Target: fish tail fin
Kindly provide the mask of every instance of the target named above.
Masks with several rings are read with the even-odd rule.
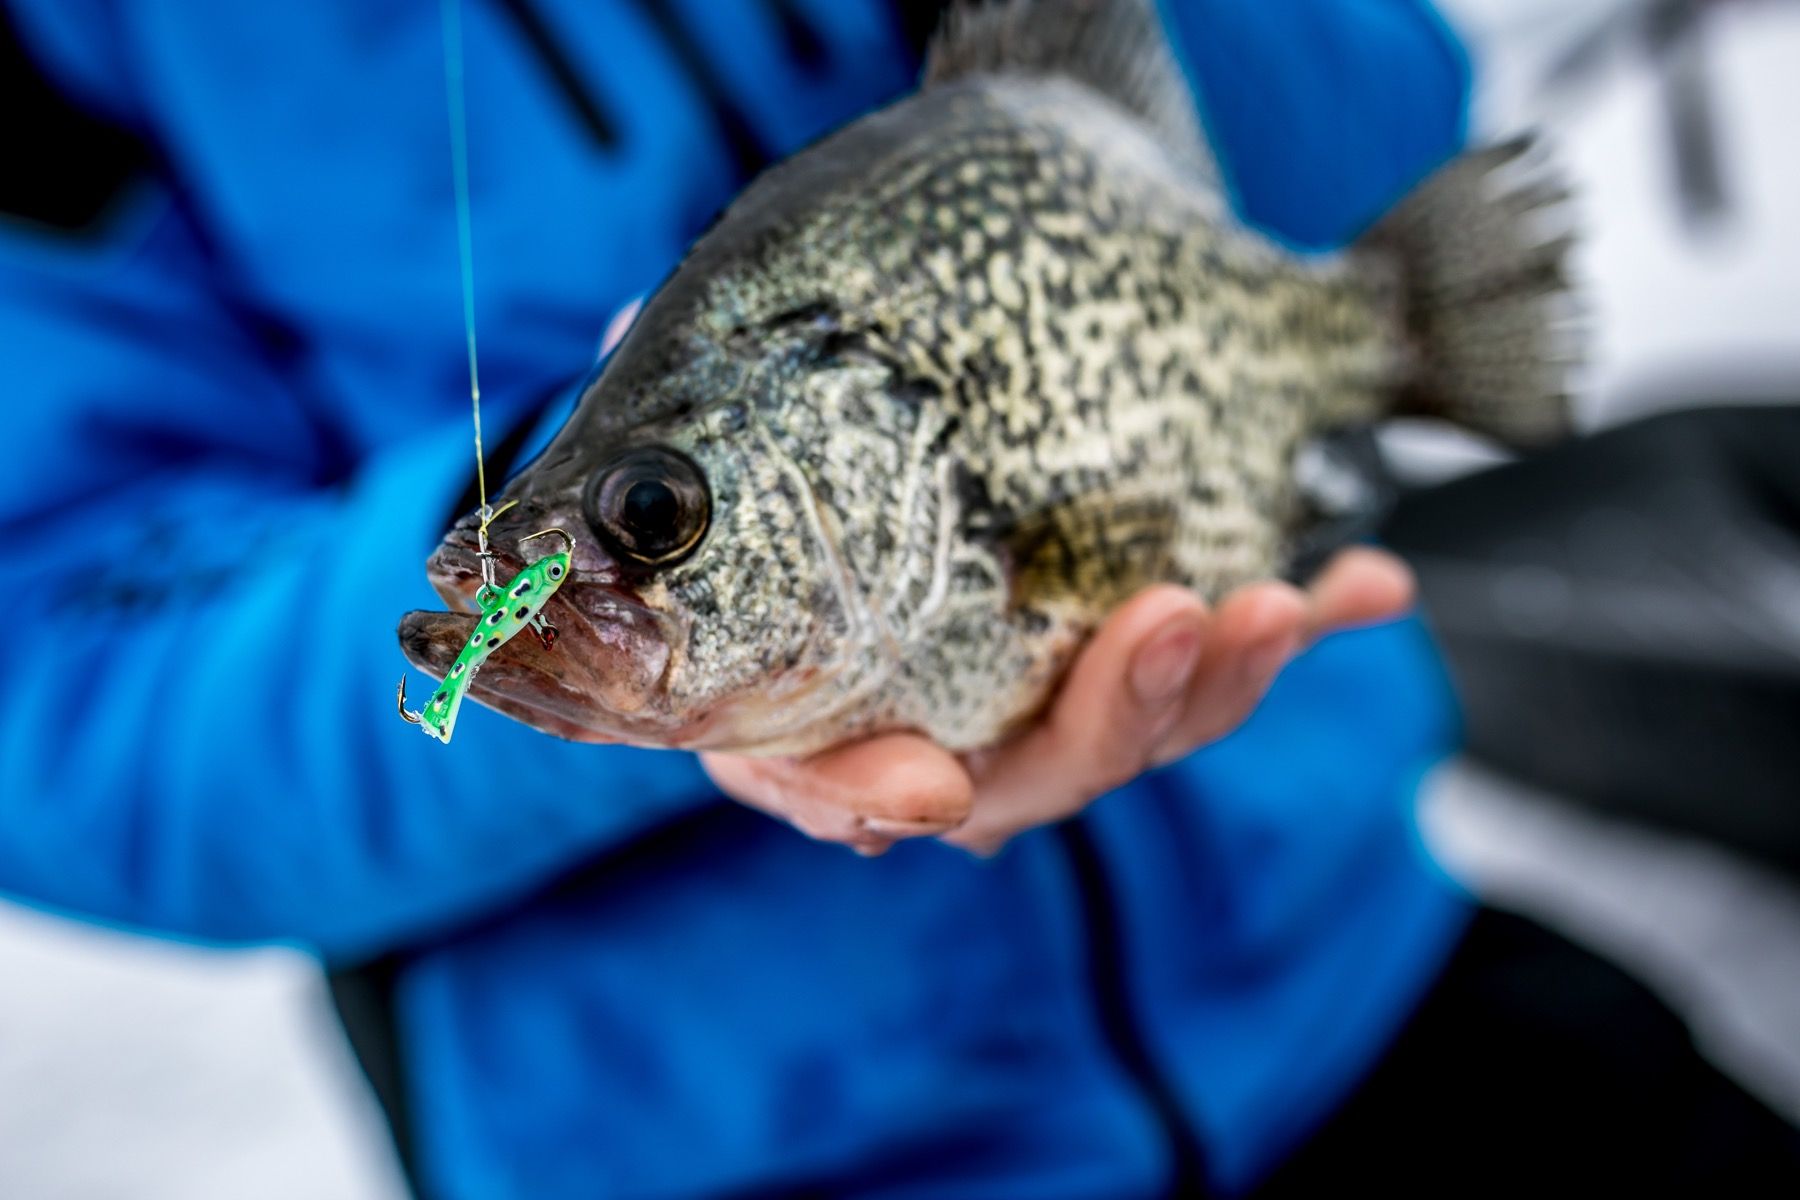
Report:
[[[1365,238],[1365,245],[1398,259],[1412,363],[1395,405],[1396,414],[1440,417],[1520,449],[1550,442],[1568,433],[1571,423],[1569,379],[1580,358],[1575,304],[1565,262],[1575,237],[1568,230],[1568,190],[1525,137],[1463,155],[1426,180]]]
[[[1152,0],[964,0],[950,7],[928,53],[924,76],[925,88],[983,75],[1057,76],[1084,84],[1147,121],[1170,149],[1210,168],[1211,158],[1192,96]]]

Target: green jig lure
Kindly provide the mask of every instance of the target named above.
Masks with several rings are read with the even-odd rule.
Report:
[[[552,528],[524,537],[520,544],[549,535],[562,539],[562,548],[527,565],[502,588],[484,582],[476,597],[482,611],[474,629],[444,680],[420,713],[406,709],[406,679],[402,675],[397,692],[397,707],[402,718],[421,727],[428,736],[447,744],[451,738],[460,706],[477,671],[498,648],[529,627],[548,650],[555,642],[556,628],[543,618],[541,610],[568,577],[572,567],[573,538],[561,528]]]

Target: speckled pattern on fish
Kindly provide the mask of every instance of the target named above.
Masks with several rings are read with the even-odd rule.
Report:
[[[552,656],[511,646],[484,673],[475,697],[563,736],[776,753],[809,752],[876,729],[915,728],[956,749],[993,743],[1036,712],[1081,643],[1114,605],[1152,582],[1174,580],[1209,595],[1275,572],[1304,508],[1294,482],[1294,453],[1309,436],[1411,404],[1523,442],[1552,435],[1564,422],[1553,298],[1560,293],[1562,246],[1524,228],[1555,196],[1494,186],[1517,152],[1486,154],[1447,170],[1358,251],[1304,261],[1234,220],[1185,106],[1170,103],[1181,83],[1151,15],[1137,0],[1043,0],[977,12],[952,25],[921,93],[853,124],[760,178],[699,243],[652,301],[554,444],[505,494],[522,501],[498,541],[550,524],[587,528],[565,596],[584,614]],[[401,632],[414,661],[432,670],[462,617],[414,614]],[[652,562],[629,548],[658,521],[692,524],[699,505],[705,533],[683,554]],[[442,592],[467,594],[467,521],[433,561]],[[634,447],[639,479],[662,454],[675,487],[606,484]]]

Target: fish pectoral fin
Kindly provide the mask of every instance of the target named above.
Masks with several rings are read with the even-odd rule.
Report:
[[[1178,502],[1171,497],[1120,497],[1096,491],[1071,496],[1060,502],[1028,513],[991,515],[985,523],[965,530],[971,540],[986,541],[1004,567],[1013,607],[1035,606],[1060,597],[1076,597],[1088,603],[1108,605],[1119,602],[1151,583],[1169,581],[1175,541],[1179,531]]]

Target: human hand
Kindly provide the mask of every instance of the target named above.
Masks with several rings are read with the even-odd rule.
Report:
[[[1250,715],[1282,667],[1310,641],[1345,628],[1395,618],[1412,602],[1413,578],[1404,564],[1387,552],[1357,546],[1339,553],[1305,590],[1275,581],[1240,587],[1212,611],[1192,592],[1167,584],[1150,587],[1114,612],[1078,656],[1049,710],[1037,724],[1000,746],[960,757],[915,734],[884,735],[801,759],[758,758],[716,753],[701,756],[704,767],[721,789],[738,801],[784,819],[813,838],[844,843],[864,854],[880,854],[900,839],[930,835],[978,854],[992,854],[1018,833],[1074,815],[1099,796],[1231,732]]]

